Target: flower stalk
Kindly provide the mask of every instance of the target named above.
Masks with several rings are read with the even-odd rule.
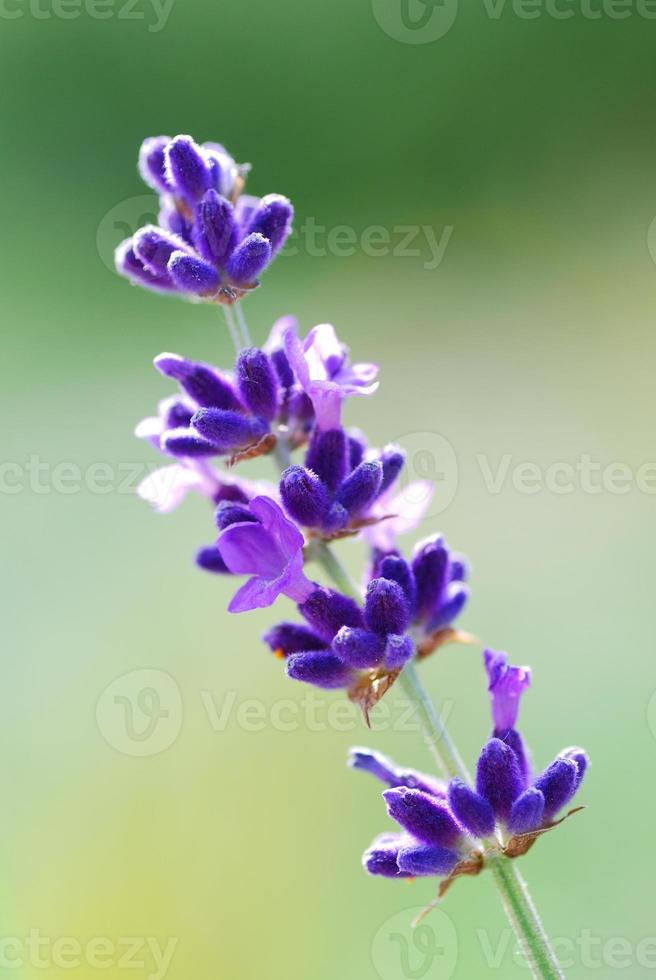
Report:
[[[406,560],[396,538],[417,526],[426,513],[433,489],[426,480],[400,486],[406,453],[394,443],[374,450],[363,433],[343,426],[342,409],[346,398],[372,395],[378,387],[376,363],[353,362],[331,324],[318,324],[303,339],[294,316],[277,319],[263,347],[253,347],[240,301],[255,288],[291,232],[293,209],[289,200],[278,193],[258,198],[242,194],[249,165],[239,165],[223,146],[182,136],[145,139],[138,164],[144,181],[160,196],[159,224],[143,227],[116,249],[116,269],[134,283],[154,291],[223,306],[237,357],[231,372],[169,352],[155,358],[156,370],[179,385],[180,392],[159,402],[157,413],[141,421],[136,431],[166,458],[166,465],[141,484],[137,492],[162,512],[172,511],[191,490],[212,502],[218,539],[196,551],[196,564],[210,574],[248,576],[227,607],[235,614],[271,606],[281,594],[295,602],[303,622],[280,622],[262,638],[284,665],[288,678],[324,689],[343,689],[366,716],[396,681],[414,706],[423,736],[442,780],[404,767],[364,747],[351,749],[350,764],[382,781],[387,812],[403,832],[379,835],[362,857],[366,872],[391,878],[441,877],[440,898],[456,876],[489,868],[522,951],[536,980],[555,980],[564,976],[515,862],[542,835],[564,821],[558,815],[578,791],[589,762],[584,749],[574,746],[562,750],[543,771],[535,774],[517,724],[520,698],[531,683],[531,668],[509,664],[506,652],[484,650],[493,727],[477,761],[475,785],[418,673],[418,659],[464,635],[452,626],[469,600],[468,563],[437,534],[424,538]],[[370,554],[365,583],[354,584],[329,543],[353,535],[365,540]],[[270,453],[281,475],[277,487],[231,475],[235,464]],[[325,588],[305,576],[306,565],[317,562],[337,589]],[[293,449],[308,446],[301,462],[292,460]],[[211,460],[224,457],[229,471],[213,467]]]

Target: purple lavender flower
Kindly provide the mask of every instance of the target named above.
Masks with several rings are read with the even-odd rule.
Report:
[[[300,340],[293,325],[289,326],[284,335],[285,350],[288,359],[299,380],[301,386],[312,402],[315,410],[318,430],[325,431],[340,428],[341,402],[350,395],[370,395],[377,389],[378,384],[375,380],[378,372],[377,365],[365,363],[348,365],[348,348],[338,340],[334,328],[329,324],[322,324],[313,328],[304,341]]]
[[[466,854],[469,840],[450,809],[445,784],[429,775],[410,769],[402,769],[382,754],[357,746],[349,751],[348,766],[369,773],[389,787],[382,793],[390,816],[400,825],[402,833],[380,835],[363,854],[363,865],[368,874],[394,878],[436,875],[448,875]]]
[[[137,489],[138,495],[152,505],[155,510],[161,513],[168,513],[178,506],[189,491],[193,491],[217,503],[224,499],[248,501],[252,497],[262,493],[275,494],[275,487],[264,481],[257,482],[238,479],[225,474],[220,474],[202,457],[181,455],[175,462],[152,471],[142,480]],[[175,437],[188,433],[190,421],[199,406],[189,395],[168,397],[160,402],[157,415],[143,419],[135,428],[135,435],[146,440],[163,454],[177,456],[170,448],[171,442],[175,445]],[[202,379],[200,374],[196,379],[198,386],[195,392],[197,397],[203,398],[200,383]],[[212,375],[208,374],[206,381],[212,381]],[[210,391],[207,383],[204,392]]]
[[[531,767],[529,755],[522,738],[516,727],[521,697],[523,693],[531,684],[531,671],[529,667],[509,666],[507,654],[487,649],[483,653],[485,667],[488,677],[488,690],[490,695],[493,721],[493,736],[502,740],[514,750],[521,772],[526,781],[530,775]]]
[[[484,661],[489,681],[488,689],[491,699],[494,730],[497,735],[515,727],[522,693],[531,685],[531,671],[529,667],[509,666],[507,654],[487,649],[484,652]]]
[[[348,766],[354,769],[369,773],[382,782],[389,788],[396,788],[402,786],[421,790],[441,799],[445,799],[447,788],[445,783],[431,776],[412,769],[404,769],[399,767],[391,760],[383,754],[359,746],[350,748],[347,762]]]
[[[146,226],[119,246],[116,253],[117,270],[134,283],[156,291],[177,293],[191,298],[231,304],[258,285],[258,278],[284,244],[291,230],[293,209],[287,198],[273,194],[260,199],[240,197],[248,167],[238,166],[224,148],[214,143],[197,144],[191,137],[180,135],[171,140],[166,137],[149,138],[141,147],[139,165],[141,176],[160,196],[160,226]]]
[[[303,571],[303,536],[285,516],[279,506],[268,497],[260,496],[250,501],[249,508],[256,521],[249,520],[232,524],[222,531],[216,545],[228,570],[234,574],[247,574],[253,576],[237,591],[228,608],[234,613],[270,606],[281,593],[300,603],[308,599],[316,587],[306,577]]]
[[[163,354],[155,359],[155,365],[162,374],[177,381],[188,399],[192,399],[193,411],[183,427],[166,430],[160,438],[161,449],[175,456],[199,456],[234,455],[256,445],[270,433],[270,425],[277,413],[278,386],[275,374],[266,354],[256,348],[241,350],[237,358],[234,378],[221,373],[211,366],[190,361],[176,354]]]
[[[381,545],[381,553],[393,552],[397,534],[410,529],[418,522],[431,497],[430,484],[413,484],[395,497],[395,489],[405,461],[405,454],[398,446],[390,445],[381,450],[368,451],[363,437],[358,433],[348,433],[340,428],[323,431],[317,428],[312,437],[304,465],[293,464],[281,475],[280,492],[287,511],[297,523],[328,539],[361,532],[370,543]],[[419,507],[413,504],[420,497]]]
[[[415,654],[418,642],[423,644],[427,636],[434,643],[434,636],[424,632],[426,622],[433,623],[435,614],[435,603],[439,604],[442,591],[435,590],[435,602],[420,615],[418,609],[419,595],[413,567],[398,555],[389,555],[380,562],[378,575],[369,581],[362,609],[350,599],[335,591],[319,589],[298,609],[323,640],[321,659],[315,654],[318,648],[314,642],[304,650],[285,648],[276,629],[265,637],[271,649],[288,658],[287,672],[292,678],[326,686],[316,671],[305,671],[305,664],[327,663],[331,687],[351,687],[362,671],[378,670],[391,673],[401,670]],[[453,566],[458,575],[462,575],[462,562],[453,560]],[[450,597],[449,602],[454,614],[463,606],[452,602]],[[317,629],[317,623],[324,624],[323,629]],[[424,576],[423,585],[427,588],[427,580]]]
[[[402,833],[377,838],[363,856],[363,865],[369,874],[389,877],[449,875],[459,862],[471,857],[475,840],[491,841],[493,848],[513,835],[531,834],[551,827],[558,814],[572,799],[579,787],[588,764],[585,752],[578,748],[565,750],[529,785],[524,784],[514,752],[500,739],[490,739],[483,748],[478,764],[476,788],[469,787],[462,779],[454,778],[446,789],[421,773],[400,769],[383,756],[360,748],[351,750],[349,765],[370,773],[391,788],[382,793],[390,816],[401,826]]]

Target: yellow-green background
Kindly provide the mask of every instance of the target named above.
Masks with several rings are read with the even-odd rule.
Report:
[[[655,934],[652,847],[656,740],[647,720],[654,687],[654,496],[632,489],[624,494],[487,492],[477,459],[575,463],[581,456],[638,467],[656,458],[653,415],[656,273],[646,239],[656,211],[655,24],[632,11],[627,19],[487,17],[481,2],[463,4],[448,35],[426,45],[401,44],[380,30],[367,0],[212,2],[177,0],[165,29],[155,34],[140,20],[39,17],[0,18],[0,152],[2,179],[2,461],[155,463],[153,452],[132,437],[133,426],[170,389],[151,367],[152,356],[168,349],[228,364],[230,344],[217,312],[135,290],[107,269],[107,212],[144,192],[134,165],[144,135],[184,132],[225,142],[238,158],[253,161],[251,191],[288,193],[299,214],[328,227],[423,224],[455,227],[442,266],[426,271],[422,257],[283,257],[245,305],[253,335],[262,341],[275,316],[295,311],[305,327],[331,320],[359,358],[380,361],[382,385],[374,399],[349,403],[347,420],[366,429],[374,445],[407,434],[411,450],[423,449],[424,432],[446,437],[457,453],[459,480],[454,501],[417,533],[440,531],[473,561],[472,599],[462,625],[534,670],[534,687],[523,704],[522,724],[540,766],[567,743],[585,744],[594,762],[581,797],[590,808],[537,846],[522,864],[551,934],[575,940],[587,929],[602,943],[623,938],[632,950],[627,969],[574,963],[568,977],[653,975],[634,958],[638,942]],[[372,939],[390,918],[433,897],[434,882],[397,883],[365,877],[359,856],[372,837],[389,826],[375,783],[343,766],[348,745],[364,741],[408,765],[431,766],[417,733],[350,731],[247,731],[232,718],[224,732],[213,732],[200,695],[274,702],[305,697],[259,643],[259,634],[284,608],[232,618],[224,611],[234,584],[195,572],[189,556],[212,536],[209,510],[198,498],[164,519],[130,493],[37,493],[2,494],[3,671],[1,689],[0,934],[20,938],[34,928],[49,937],[177,937],[170,980],[373,980]],[[108,746],[96,724],[97,699],[114,678],[144,666],[169,672],[183,693],[184,723],[175,745],[153,757],[131,758]],[[460,939],[455,978],[527,976],[508,954],[495,972],[486,964],[480,930],[495,948],[506,925],[490,879],[459,881],[444,906]],[[451,727],[471,763],[490,726],[478,648],[449,648],[422,669],[434,697],[452,702]],[[27,964],[7,977],[147,977],[149,970],[37,968]],[[382,980],[408,980],[391,945]],[[344,560],[359,575],[361,548],[345,543]],[[439,957],[421,977],[447,978]]]

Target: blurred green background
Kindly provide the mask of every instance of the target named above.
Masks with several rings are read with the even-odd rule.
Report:
[[[194,571],[190,555],[213,534],[206,503],[194,497],[167,519],[156,515],[132,493],[137,476],[158,462],[132,429],[171,388],[151,369],[152,356],[169,349],[226,365],[233,355],[218,312],[138,291],[111,272],[111,249],[148,209],[135,164],[144,135],[181,132],[225,143],[239,160],[252,160],[251,193],[288,193],[297,207],[297,225],[350,226],[358,242],[351,255],[314,255],[301,233],[296,256],[283,255],[245,306],[254,338],[262,341],[276,316],[294,311],[305,327],[332,321],[358,358],[380,361],[382,386],[374,399],[349,403],[346,417],[377,445],[398,438],[409,448],[411,472],[447,474],[431,513],[414,538],[439,530],[473,561],[473,598],[461,625],[535,670],[521,720],[539,766],[571,742],[587,746],[594,764],[581,797],[591,808],[537,845],[522,865],[551,935],[560,939],[568,976],[651,976],[656,967],[651,837],[655,801],[654,538],[654,383],[656,274],[648,233],[656,212],[654,92],[656,24],[632,5],[592,18],[575,2],[568,20],[542,9],[530,20],[507,6],[491,17],[482,1],[461,6],[448,33],[428,43],[405,43],[379,25],[398,22],[400,4],[250,0],[250,4],[175,0],[164,24],[145,0],[87,8],[50,0],[7,0],[0,16],[3,307],[2,580],[5,661],[0,719],[5,787],[1,809],[0,952],[7,976],[266,980],[395,980],[525,976],[489,877],[458,882],[419,940],[407,929],[412,910],[433,898],[434,881],[401,884],[364,876],[360,852],[388,823],[375,783],[344,768],[347,746],[364,742],[408,765],[431,767],[419,735],[404,724],[400,692],[391,692],[375,732],[365,732],[353,711],[290,682],[259,642],[260,631],[289,608],[232,618],[224,611],[234,585]],[[479,649],[450,647],[423,667],[424,677],[471,763],[490,727]],[[407,225],[453,231],[436,269],[422,231],[412,245],[419,255],[365,255],[361,234],[382,225],[395,245]],[[557,463],[576,465],[587,455],[596,468],[592,490],[575,474],[568,492],[524,488],[515,467],[532,462],[545,481]],[[132,698],[139,741],[130,743],[108,704],[116,690]],[[167,717],[149,741],[149,704],[135,701],[143,676],[151,679]],[[357,576],[364,552],[354,543],[342,545],[344,559]],[[174,943],[172,960],[158,971],[149,948]],[[106,463],[104,492],[89,484],[89,466]],[[630,484],[601,471],[621,462]]]

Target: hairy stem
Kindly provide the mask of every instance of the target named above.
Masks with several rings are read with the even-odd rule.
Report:
[[[319,563],[342,593],[349,596],[358,602],[362,602],[362,596],[356,585],[352,581],[348,573],[327,543],[321,539],[315,539],[309,547],[309,557]]]
[[[486,863],[492,873],[499,892],[506,915],[514,930],[523,953],[534,977],[540,980],[564,980],[564,976],[543,926],[538,912],[531,898],[526,884],[514,861],[499,854],[487,856]]]
[[[524,881],[514,862],[499,851],[487,851],[485,856],[486,864],[491,870],[504,909],[535,980],[565,980],[563,974]],[[442,775],[448,778],[458,776],[470,784],[471,778],[435,706],[428,695],[419,676],[414,661],[409,661],[398,679],[406,695],[415,705],[424,739]],[[326,542],[314,541],[310,551],[311,557],[319,563],[341,591],[358,600],[360,596],[345,570]]]
[[[252,343],[247,323],[241,302],[238,301],[234,306],[236,317],[241,333],[244,347],[251,347]]]
[[[457,776],[468,782],[472,782],[469,774],[436,708],[430,698],[421,680],[414,661],[410,660],[399,677],[399,682],[407,697],[415,706],[416,713],[419,720],[423,736],[428,748],[442,773],[449,778]]]
[[[238,329],[236,324],[231,306],[227,304],[223,304],[222,306],[225,318],[236,353],[238,354],[242,348],[243,345],[240,338]]]

